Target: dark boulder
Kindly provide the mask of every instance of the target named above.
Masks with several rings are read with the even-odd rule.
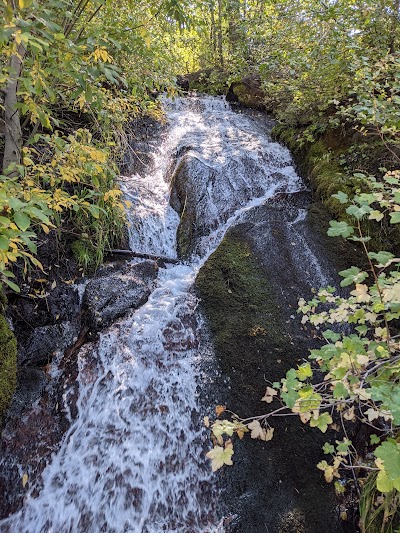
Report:
[[[262,88],[261,79],[258,74],[250,74],[237,81],[232,83],[229,88],[226,96],[226,100],[231,103],[237,103],[247,107],[261,110],[265,110],[265,105],[264,101],[265,95]]]
[[[79,334],[80,328],[79,320],[61,322],[56,324],[35,328],[29,338],[19,357],[21,361],[21,366],[43,366],[51,362],[56,352],[63,351],[74,343]]]
[[[227,80],[229,75],[225,72],[218,69],[203,69],[183,75],[177,75],[177,85],[186,92],[193,91],[210,94],[219,95],[225,94],[228,86]]]
[[[134,264],[130,262],[123,265],[113,265],[100,271],[97,277],[93,278],[87,285],[83,299],[84,323],[89,330],[89,334],[93,335],[109,325],[115,320],[123,316],[133,309],[137,308],[146,302],[153,288],[158,271],[158,265],[153,261],[146,261]]]

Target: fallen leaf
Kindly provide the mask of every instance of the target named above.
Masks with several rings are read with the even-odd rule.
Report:
[[[209,428],[210,424],[209,417],[207,416],[206,415],[203,419],[204,426],[207,428]]]
[[[355,410],[353,405],[352,407],[346,410],[343,414],[343,418],[344,418],[347,420],[351,421],[355,420]]]
[[[22,484],[24,489],[27,484],[29,479],[28,477],[28,474],[24,473],[22,477]]]

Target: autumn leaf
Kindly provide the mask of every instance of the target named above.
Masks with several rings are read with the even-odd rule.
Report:
[[[207,458],[211,459],[212,463],[212,471],[214,472],[221,468],[224,465],[231,465],[233,464],[232,460],[232,456],[234,452],[232,443],[228,442],[224,448],[221,446],[217,445],[210,451],[206,455]]]
[[[273,401],[274,397],[274,396],[278,394],[276,390],[270,387],[267,387],[265,394],[261,400],[262,401],[266,401],[264,402],[270,403]]]
[[[261,426],[260,422],[258,420],[254,420],[247,426],[248,428],[251,432],[251,438],[255,439],[259,439],[265,441],[270,441],[273,437],[274,432],[274,428],[268,428],[268,430],[267,430]]]
[[[371,300],[371,296],[369,294],[368,290],[368,286],[364,284],[356,284],[356,287],[350,294],[355,297],[357,302],[363,303],[367,303]]]

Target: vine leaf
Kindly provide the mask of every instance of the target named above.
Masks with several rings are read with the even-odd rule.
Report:
[[[267,387],[265,394],[261,400],[262,401],[266,401],[264,402],[271,403],[273,400],[275,395],[277,395],[277,391],[274,389],[270,387]]]
[[[221,468],[224,465],[229,465],[229,466],[233,464],[232,460],[232,456],[234,452],[232,443],[228,440],[224,448],[218,445],[216,446],[206,454],[207,458],[211,459],[212,463],[212,471],[214,472]]]

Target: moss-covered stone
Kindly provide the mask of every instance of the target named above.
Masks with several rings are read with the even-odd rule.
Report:
[[[0,313],[0,421],[2,420],[8,407],[16,386],[17,358],[17,345],[15,337],[8,324],[4,316]]]
[[[236,387],[235,405],[231,408],[248,411],[254,409],[255,396],[262,388],[262,375],[259,371],[261,361],[285,341],[284,327],[281,313],[266,279],[265,274],[248,244],[240,233],[239,228],[229,231],[216,250],[201,269],[196,280],[196,288],[201,299],[203,310],[208,319],[222,373],[227,375],[238,374],[242,377],[240,387]]]
[[[333,218],[347,221],[352,225],[354,221],[346,212],[347,205],[341,203],[331,196],[339,191],[343,191],[351,197],[360,191],[369,192],[368,185],[364,180],[355,178],[350,172],[345,172],[338,160],[349,156],[352,146],[345,137],[340,143],[339,136],[334,136],[332,130],[327,130],[323,136],[314,142],[304,142],[303,130],[299,128],[287,127],[282,123],[273,128],[272,133],[273,137],[287,146],[292,153],[297,166],[300,173],[308,179],[313,190],[326,207]],[[381,224],[364,220],[362,224],[363,233],[371,238],[370,249],[382,249],[396,252],[400,247],[400,230],[395,226],[390,226],[386,217]],[[377,162],[371,161],[368,165],[373,172]]]

